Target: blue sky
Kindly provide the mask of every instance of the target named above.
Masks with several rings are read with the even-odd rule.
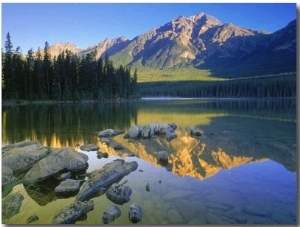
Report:
[[[296,19],[296,3],[206,3],[94,3],[2,3],[2,23],[1,44],[3,49],[7,32],[10,32],[11,39],[15,49],[19,45],[25,55],[31,47],[35,52],[38,47],[43,48],[46,41],[51,45],[60,42],[70,42],[81,48],[86,48],[99,42],[107,38],[116,38],[122,36],[131,39],[146,32],[156,26],[162,26],[178,16],[183,16],[188,17],[203,12],[215,17],[223,23],[232,23],[247,28],[272,32],[276,31],[284,27],[291,21]]]

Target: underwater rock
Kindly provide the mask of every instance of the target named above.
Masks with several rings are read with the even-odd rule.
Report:
[[[84,180],[79,180],[67,179],[63,181],[54,189],[54,190],[56,194],[64,194],[73,193],[77,191],[79,191],[81,185]]]
[[[78,201],[74,203],[73,203],[59,211],[59,212],[53,219],[52,224],[73,224],[81,217],[87,214],[87,212],[88,212],[94,209],[93,199],[85,202]]]
[[[102,218],[102,222],[105,224],[107,224],[115,220],[119,217],[121,216],[121,211],[119,207],[115,205],[110,205],[112,206],[107,207],[105,211],[103,213]]]
[[[101,188],[105,187],[111,184],[120,179],[131,172],[137,169],[138,165],[136,161],[128,162],[126,162],[122,159],[117,159],[112,162],[105,165],[100,169],[95,170],[88,174],[89,179],[83,184],[82,188],[76,198],[77,201],[83,201],[94,194]]]
[[[78,171],[83,170],[87,167],[87,163],[88,157],[87,155],[76,151],[69,147],[65,147],[67,148],[62,148],[53,150],[50,154],[36,163],[26,174],[24,178],[24,184],[33,184],[40,180],[50,177],[64,170],[71,171]]]
[[[10,183],[13,178],[13,172],[9,167],[2,165],[2,188],[6,186],[6,185]]]
[[[32,214],[34,215],[29,216],[26,221],[27,223],[28,224],[29,224],[38,220],[39,220],[39,218],[36,214]]]
[[[22,204],[22,202],[24,199],[23,195],[18,192],[17,192],[9,195],[2,200],[2,217],[6,219],[11,217],[18,213]]]
[[[55,179],[58,180],[62,181],[68,179],[70,179],[72,175],[72,173],[70,172],[66,172],[64,173],[60,173],[54,176]]]
[[[80,146],[80,149],[83,151],[98,151],[99,150],[99,146],[92,144],[87,144]]]
[[[143,215],[142,210],[140,206],[134,203],[130,205],[129,210],[128,216],[130,221],[133,223],[139,223],[137,222],[141,221],[142,215]]]
[[[194,126],[191,126],[190,130],[190,134],[193,136],[201,136],[203,133],[203,131],[199,129]]]
[[[107,198],[114,202],[118,204],[123,204],[129,201],[132,193],[132,189],[128,186],[124,185],[124,183],[122,184],[113,184],[106,193]]]

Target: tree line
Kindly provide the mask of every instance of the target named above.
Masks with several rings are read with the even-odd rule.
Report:
[[[13,50],[10,34],[7,33],[5,45],[5,52],[2,51],[2,95],[3,99],[45,100],[69,101],[88,100],[102,100],[130,99],[139,97],[137,82],[137,68],[131,76],[131,68],[120,65],[117,69],[107,55],[103,58],[96,59],[96,51],[84,55],[80,57],[68,50],[63,51],[57,56],[51,57],[48,41],[46,42],[43,51],[39,48],[35,54],[31,48],[25,58],[19,51],[20,47]]]
[[[270,76],[258,78],[236,79],[231,79],[223,81],[181,81],[159,82],[147,82],[139,84],[139,89],[142,97],[168,96],[175,97],[216,97],[220,98],[239,97],[261,97],[259,98],[268,97],[296,97],[296,74],[286,74],[288,75]]]

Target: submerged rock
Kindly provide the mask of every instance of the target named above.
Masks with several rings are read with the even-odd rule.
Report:
[[[140,206],[134,203],[135,204],[131,204],[129,208],[129,212],[128,214],[129,220],[133,223],[139,223],[137,222],[141,221],[142,215],[143,215],[142,210]]]
[[[53,176],[60,172],[64,170],[71,171],[77,171],[84,170],[87,166],[88,155],[78,152],[71,148],[67,147],[68,148],[63,148],[52,151],[49,155],[42,159],[33,166],[26,174],[24,178],[24,184],[33,184],[40,180]]]
[[[70,172],[66,172],[64,173],[60,173],[54,176],[55,179],[58,180],[62,181],[68,179],[70,179],[72,175],[72,173]]]
[[[10,183],[13,178],[13,172],[9,167],[2,165],[2,187],[4,187]]]
[[[14,215],[18,213],[22,204],[22,202],[24,199],[23,195],[18,192],[11,194],[6,197],[2,200],[2,217],[6,219],[13,217]]]
[[[99,150],[99,146],[92,144],[87,144],[80,146],[80,149],[83,151],[98,151]]]
[[[80,180],[66,179],[66,180],[61,182],[54,190],[56,194],[61,194],[59,195],[73,193],[79,191],[81,185],[83,181],[84,180]]]
[[[190,134],[193,136],[201,136],[203,133],[203,131],[199,129],[194,126],[191,126],[190,130]]]
[[[9,167],[13,172],[14,173],[18,173],[18,172],[26,170],[30,168],[36,163],[43,158],[46,157],[49,152],[48,149],[40,145],[40,143],[31,141],[26,141],[15,144],[8,145],[2,148],[2,165]]]
[[[120,216],[121,216],[121,211],[119,207],[115,205],[112,205],[107,208],[106,209],[103,213],[102,218],[102,222],[105,224],[107,224],[115,220]]]
[[[77,196],[76,199],[78,201],[83,201],[95,194],[98,191],[102,188],[106,187],[111,184],[120,179],[131,172],[137,169],[138,165],[136,161],[129,162],[125,162],[125,161],[121,159],[117,159],[112,162],[105,165],[100,169],[95,170],[88,174],[89,179],[84,183],[81,190]]]
[[[168,159],[169,155],[167,151],[163,150],[158,152],[157,152],[156,156],[159,162],[167,163],[168,161]]]
[[[59,212],[53,219],[52,224],[73,224],[81,217],[85,215],[86,215],[86,213],[94,209],[94,205],[92,200],[87,201],[83,202],[79,201],[75,202],[59,211]]]
[[[125,131],[123,130],[107,129],[104,129],[106,130],[103,130],[99,132],[98,132],[95,134],[99,137],[112,137],[125,133]]]
[[[39,220],[39,218],[36,214],[32,214],[34,215],[29,216],[26,221],[27,223],[28,224],[29,224],[38,220]]]
[[[124,183],[122,184],[113,184],[106,193],[107,198],[114,202],[118,204],[123,204],[129,201],[132,193],[132,189],[128,186],[124,185]]]

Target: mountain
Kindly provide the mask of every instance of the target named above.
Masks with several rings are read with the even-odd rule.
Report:
[[[69,46],[60,44],[60,49],[56,43],[53,47],[55,53],[63,48],[73,48],[74,52],[80,55],[88,53],[95,50],[97,51],[97,57],[104,56],[106,52],[113,61],[124,65],[138,67],[146,67],[160,69],[169,69],[187,67],[192,67],[209,70],[215,75],[222,77],[229,77],[238,73],[243,73],[244,76],[250,76],[268,73],[296,72],[296,20],[292,21],[284,28],[276,32],[270,34],[265,32],[240,27],[230,23],[221,23],[218,19],[204,13],[200,13],[188,18],[181,16],[160,27],[156,27],[143,34],[138,36],[131,40],[122,37],[111,40],[107,39],[84,50],[75,49],[75,45],[69,44]]]

